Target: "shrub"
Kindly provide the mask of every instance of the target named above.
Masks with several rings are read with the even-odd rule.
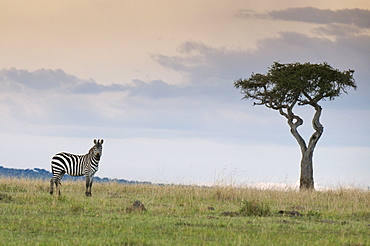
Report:
[[[309,212],[308,210],[307,216],[310,218],[318,218],[316,219],[321,218],[321,213],[319,211],[315,211],[311,210]]]
[[[12,201],[12,197],[9,195],[2,193],[0,193],[0,201],[7,202],[8,202]]]
[[[268,216],[271,214],[269,206],[261,202],[251,201],[243,201],[243,204],[240,210],[240,215],[249,216]]]

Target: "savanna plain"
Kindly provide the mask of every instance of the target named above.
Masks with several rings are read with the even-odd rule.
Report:
[[[341,188],[323,191],[300,192],[295,190],[262,190],[246,187],[238,187],[231,185],[220,185],[212,187],[169,185],[129,185],[114,183],[94,183],[92,191],[93,197],[84,197],[84,182],[62,182],[62,195],[58,197],[49,195],[49,181],[4,178],[0,177],[0,245],[311,245],[370,245],[370,190]],[[137,209],[132,204],[137,200],[141,201],[147,210]]]

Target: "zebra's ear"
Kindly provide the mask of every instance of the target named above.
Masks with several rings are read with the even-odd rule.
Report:
[[[100,144],[103,144],[103,139],[101,139],[100,142]]]
[[[93,142],[94,142],[95,145],[97,142],[97,140],[95,138]]]

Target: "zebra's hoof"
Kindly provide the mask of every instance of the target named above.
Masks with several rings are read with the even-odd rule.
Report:
[[[93,195],[91,193],[87,193],[86,191],[85,195],[88,197],[91,197]]]

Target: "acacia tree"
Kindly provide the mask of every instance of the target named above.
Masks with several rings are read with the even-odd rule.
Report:
[[[307,63],[302,64],[298,63],[282,64],[275,62],[269,69],[266,74],[252,74],[249,79],[239,79],[234,82],[234,86],[241,91],[244,95],[243,99],[250,99],[254,101],[254,105],[264,105],[269,108],[276,110],[287,119],[287,122],[290,127],[290,131],[299,144],[301,152],[300,175],[300,190],[314,190],[313,167],[313,153],[317,143],[323,133],[323,127],[320,121],[322,109],[318,102],[322,100],[333,100],[344,92],[347,93],[347,87],[357,88],[353,76],[354,70],[340,71],[331,67],[326,63],[315,64]],[[315,111],[312,120],[312,126],[314,131],[309,140],[308,146],[298,131],[298,127],[303,124],[303,119],[293,112],[294,106],[304,106],[307,105],[312,106]]]

